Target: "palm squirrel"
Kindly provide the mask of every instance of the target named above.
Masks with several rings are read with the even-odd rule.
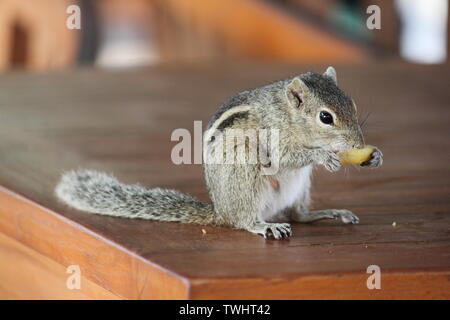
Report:
[[[190,196],[174,190],[157,188],[148,189],[138,185],[124,185],[110,175],[90,170],[79,170],[65,173],[56,188],[56,195],[66,203],[77,209],[98,214],[120,217],[168,221],[205,225],[227,226],[278,239],[292,236],[290,222],[310,222],[322,219],[340,219],[344,223],[358,223],[358,217],[348,210],[335,209],[312,211],[308,209],[310,202],[311,172],[315,164],[323,165],[328,171],[335,172],[342,166],[336,152],[364,146],[364,139],[357,117],[356,104],[337,85],[336,70],[329,66],[323,75],[309,72],[290,79],[279,81],[260,88],[241,92],[233,96],[217,110],[209,122],[204,137],[204,150],[211,152],[218,151],[219,141],[211,132],[225,132],[230,129],[277,129],[279,134],[276,173],[268,175],[262,173],[267,166],[260,161],[250,164],[229,164],[203,163],[204,175],[212,204],[201,202]],[[381,151],[376,147],[370,159],[360,165],[367,167],[379,167],[384,160]],[[266,156],[270,162],[274,155],[266,150]]]

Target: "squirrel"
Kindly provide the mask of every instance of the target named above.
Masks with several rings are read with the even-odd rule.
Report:
[[[113,176],[95,171],[83,169],[64,173],[54,192],[58,197],[71,207],[93,213],[111,216],[229,227],[245,230],[269,238],[281,239],[290,237],[292,233],[289,222],[305,223],[323,219],[339,219],[346,224],[359,223],[359,218],[349,210],[337,209],[310,211],[311,172],[315,164],[324,166],[328,171],[334,172],[340,169],[341,165],[337,152],[354,148],[364,148],[364,139],[357,116],[356,103],[337,86],[337,76],[334,67],[328,67],[323,74],[308,72],[286,80],[278,81],[262,87],[241,92],[228,99],[210,119],[204,137],[204,150],[211,152],[219,150],[219,140],[211,132],[225,132],[230,129],[277,129],[279,133],[276,174],[265,175],[263,171],[268,166],[260,161],[250,164],[218,164],[203,162],[204,176],[212,203],[204,203],[191,196],[174,190],[122,184]],[[360,166],[373,168],[381,166],[383,161],[382,152],[376,147],[370,158]],[[270,164],[275,155],[263,149]]]

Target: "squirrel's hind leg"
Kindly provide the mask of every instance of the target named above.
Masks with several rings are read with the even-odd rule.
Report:
[[[340,219],[343,223],[348,224],[355,224],[359,222],[359,218],[350,211],[343,209],[333,209],[310,211],[308,208],[310,204],[310,196],[309,189],[306,189],[304,193],[301,194],[294,205],[290,211],[290,220],[292,221],[304,223],[312,222],[325,219]]]
[[[343,223],[348,224],[355,224],[359,223],[359,218],[350,211],[343,209],[326,209],[328,210],[306,211],[301,211],[293,210],[291,217],[292,221],[300,222],[304,223],[316,221],[324,219],[340,219]]]

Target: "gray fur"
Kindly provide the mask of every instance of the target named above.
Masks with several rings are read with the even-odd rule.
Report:
[[[301,76],[301,78],[307,86],[313,93],[316,96],[325,104],[334,106],[343,114],[345,114],[350,117],[353,112],[351,106],[352,106],[352,102],[349,96],[339,88],[335,84],[332,79],[323,76],[318,74],[309,72]]]
[[[230,97],[225,103],[221,105],[214,115],[211,118],[208,123],[207,128],[208,130],[216,120],[224,113],[234,107],[237,106],[249,104],[252,102],[249,100],[252,96],[248,93],[251,91],[243,91]]]
[[[216,218],[211,204],[201,202],[190,196],[174,190],[157,188],[148,189],[138,185],[124,185],[111,175],[90,170],[79,170],[65,173],[55,190],[57,196],[71,206],[79,210],[105,215],[130,218],[136,218],[152,220],[185,222],[203,224],[212,224],[217,225],[222,224],[220,220]]]
[[[279,144],[279,170],[274,176],[263,175],[265,164],[210,164],[206,162],[203,164],[205,180],[213,205],[204,203],[176,191],[157,188],[149,189],[136,185],[124,185],[109,175],[87,170],[75,171],[65,174],[56,189],[57,196],[74,208],[95,213],[122,217],[216,225],[224,225],[279,239],[292,235],[288,221],[308,222],[326,218],[339,218],[345,223],[357,223],[359,219],[347,210],[335,210],[309,211],[310,195],[310,169],[317,163],[332,172],[339,170],[341,165],[336,152],[364,145],[364,139],[357,120],[356,109],[352,101],[337,85],[336,71],[329,68],[323,75],[308,73],[289,79],[275,82],[263,87],[238,93],[222,105],[208,123],[207,132],[216,130],[225,132],[229,129],[278,129],[280,134]],[[296,200],[283,206],[281,194],[288,194],[290,183],[295,185],[297,175],[302,186]],[[333,126],[319,123],[318,116],[323,109],[334,113],[336,118]],[[379,167],[382,163],[382,153],[377,149],[370,160],[362,165],[369,167]],[[215,152],[218,145],[218,139],[210,139],[204,146],[206,153]],[[272,160],[269,150],[262,150]],[[274,187],[273,181],[280,182],[278,188]],[[275,209],[275,204],[282,206]]]
[[[244,119],[248,119],[249,115],[249,113],[247,112],[237,112],[222,121],[217,127],[217,130],[222,131],[226,128],[228,128],[232,126],[236,121]]]

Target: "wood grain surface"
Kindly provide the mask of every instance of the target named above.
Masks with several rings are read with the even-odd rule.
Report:
[[[238,230],[97,216],[67,208],[54,197],[53,189],[63,171],[80,167],[112,172],[123,182],[174,188],[208,201],[200,165],[174,165],[170,159],[171,149],[176,143],[169,138],[175,128],[185,128],[193,132],[193,120],[202,120],[204,125],[215,110],[232,93],[310,70],[321,73],[325,66],[274,65],[243,63],[225,63],[221,65],[192,65],[162,66],[131,72],[107,72],[95,70],[81,70],[68,73],[37,74],[11,73],[0,78],[0,232],[62,266],[78,264],[88,280],[120,298],[205,298],[450,298],[450,147],[449,68],[390,64],[363,66],[336,66],[340,85],[355,99],[361,118],[370,115],[364,127],[366,142],[380,147],[386,156],[383,168],[372,170],[349,167],[333,175],[319,168],[314,171],[313,208],[344,208],[352,210],[360,217],[360,225],[349,226],[333,221],[293,225],[294,237],[284,241],[269,240]],[[382,274],[382,290],[368,290],[366,268],[373,264],[380,266]],[[2,296],[12,288],[2,288]]]
[[[67,268],[40,254],[17,241],[0,233],[0,259],[5,263],[0,263],[1,282],[0,287],[0,299],[19,299],[25,297],[29,299],[117,299],[120,298],[81,275],[80,284],[80,288],[67,289],[67,279],[73,273],[67,273]]]

